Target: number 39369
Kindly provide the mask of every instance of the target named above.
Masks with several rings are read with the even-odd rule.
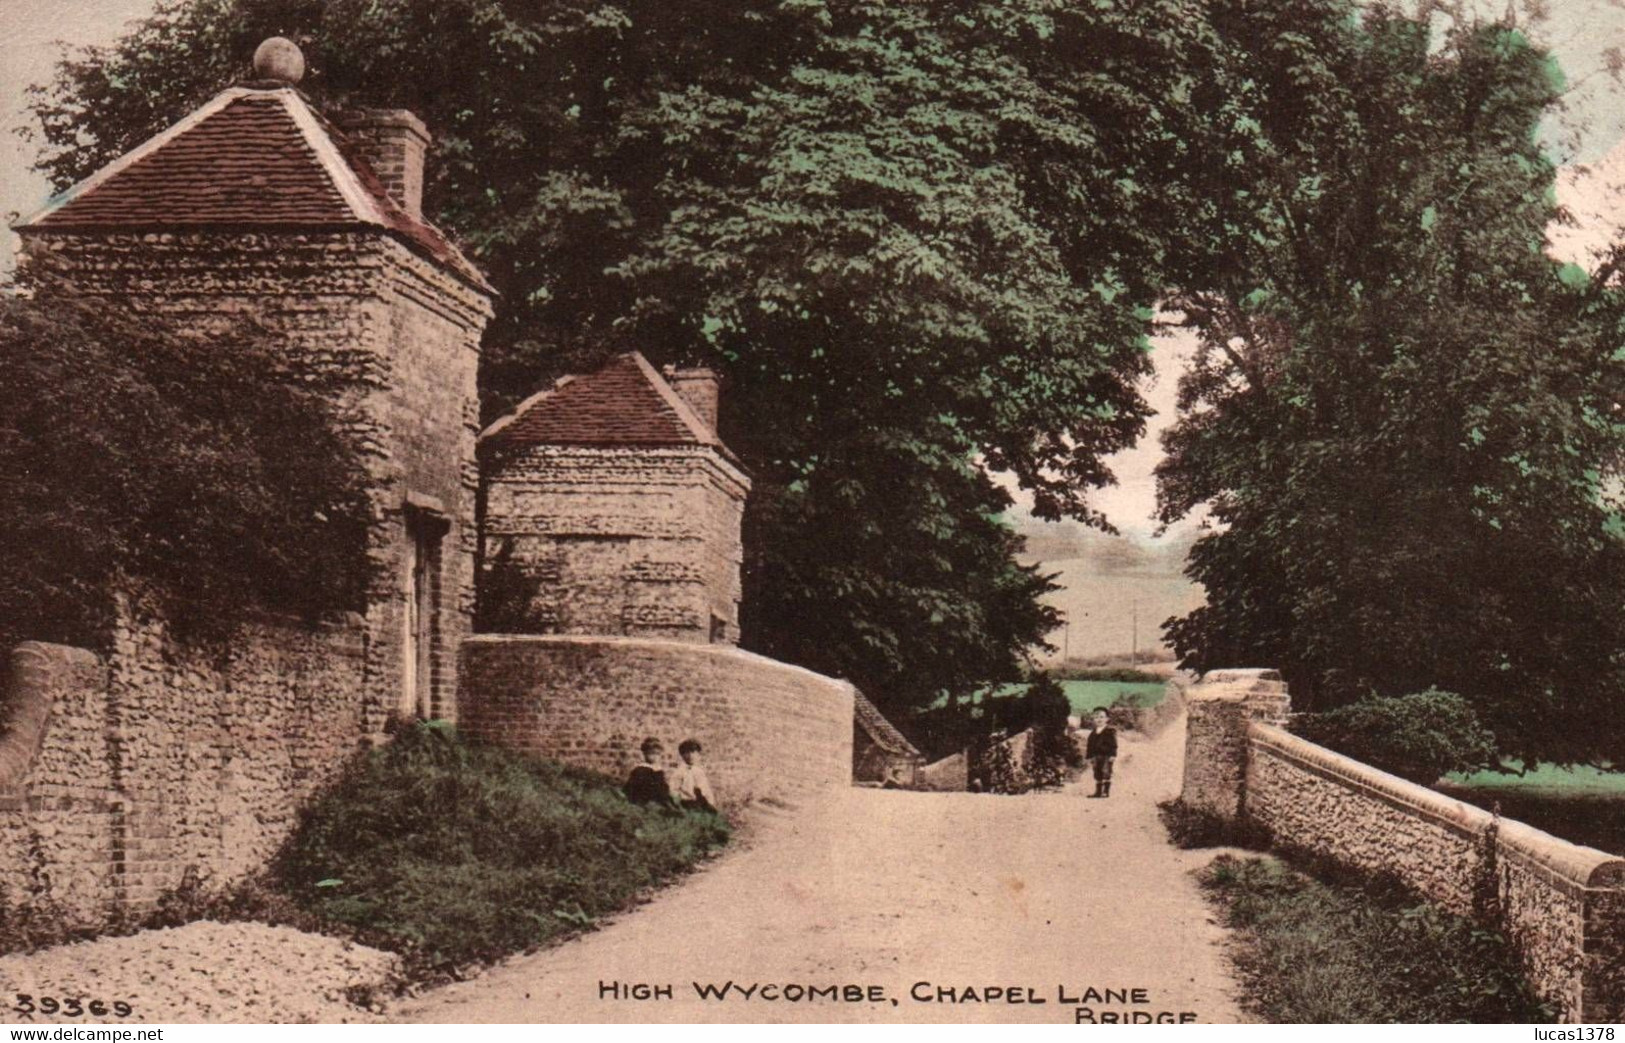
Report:
[[[84,1016],[102,1017],[110,1014],[118,1018],[128,1017],[133,1011],[132,1004],[121,1000],[108,1002],[101,999],[84,999],[79,997],[61,998],[17,993],[12,1009],[19,1014],[52,1017],[60,1016],[72,1018]]]

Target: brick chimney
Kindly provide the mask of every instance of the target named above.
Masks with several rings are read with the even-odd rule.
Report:
[[[339,115],[335,121],[383,183],[391,198],[414,218],[421,220],[425,157],[431,139],[426,127],[418,117],[407,109],[391,110],[360,110]]]
[[[720,381],[715,372],[707,368],[692,368],[682,369],[669,366],[663,368],[663,374],[672,388],[709,428],[713,433],[717,431]]]

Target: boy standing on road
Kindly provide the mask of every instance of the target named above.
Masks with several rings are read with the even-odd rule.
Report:
[[[1092,797],[1097,798],[1109,797],[1110,793],[1114,759],[1117,754],[1117,734],[1115,728],[1110,726],[1106,707],[1096,707],[1092,714],[1092,729],[1086,741],[1085,756],[1092,766],[1096,787]]]

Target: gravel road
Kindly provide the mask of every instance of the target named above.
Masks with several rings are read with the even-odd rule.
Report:
[[[395,955],[322,936],[262,924],[198,922],[184,926],[61,946],[31,954],[0,957],[0,1022],[56,1024],[134,1022],[165,1023],[327,1023],[377,1021],[376,1015],[348,1003],[345,991],[354,986],[383,986],[398,968]],[[71,1018],[65,1009],[53,1017],[20,1014],[16,994],[28,995],[33,1006],[47,996],[60,1002],[76,997],[85,1012]],[[100,1017],[88,1013],[91,1001],[100,1001],[111,1012]],[[133,1008],[124,1018],[112,1012],[117,1001]]]
[[[1224,939],[1188,872],[1212,855],[1171,849],[1156,816],[1155,802],[1178,792],[1184,728],[1177,724],[1153,742],[1126,736],[1112,798],[1089,800],[1082,784],[1051,794],[1010,797],[854,789],[807,808],[606,928],[536,955],[514,959],[478,979],[438,989],[391,1009],[392,1020],[427,1022],[784,1021],[992,1021],[1073,1022],[1082,1007],[1098,1020],[1106,1010],[1131,1017],[1186,1016],[1205,1022],[1239,1021],[1235,983],[1221,949]],[[732,981],[727,999],[700,998],[695,983],[718,988]],[[670,998],[643,998],[637,986],[670,987]],[[738,989],[761,984],[747,999]]]

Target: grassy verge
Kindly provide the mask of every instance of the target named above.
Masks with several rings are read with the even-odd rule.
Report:
[[[199,919],[249,919],[338,935],[401,954],[409,982],[432,982],[461,976],[465,968],[531,949],[591,927],[600,917],[629,907],[642,892],[691,868],[729,839],[729,825],[719,816],[635,807],[626,802],[615,779],[462,742],[448,727],[418,724],[360,761],[310,808],[268,873],[221,895],[185,887],[166,896],[147,926],[171,926]]]
[[[1245,1002],[1251,1012],[1272,1023],[1521,1023],[1553,1021],[1556,1014],[1536,999],[1522,979],[1510,948],[1500,934],[1420,900],[1393,883],[1316,868],[1320,880],[1271,857],[1238,859],[1224,854],[1199,874],[1202,886],[1221,911],[1224,922],[1241,935],[1233,955],[1245,985]]]
[[[324,924],[351,929],[362,942],[403,953],[417,976],[523,951],[593,924],[597,918],[626,907],[639,892],[689,868],[727,840],[728,826],[720,817],[636,808],[625,801],[615,780],[462,742],[447,729],[418,725],[365,759],[310,810],[276,866],[277,882],[290,898]]]

